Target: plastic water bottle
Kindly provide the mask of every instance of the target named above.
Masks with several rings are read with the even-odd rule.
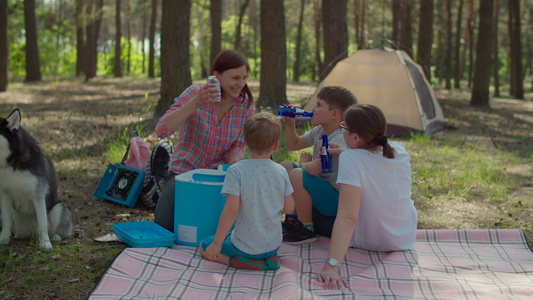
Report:
[[[218,91],[219,95],[216,97],[210,99],[214,99],[218,102],[221,102],[221,96],[220,83],[216,77],[217,76],[212,75],[208,77],[208,79],[207,83],[210,83],[215,84],[218,89]]]
[[[332,168],[332,155],[326,151],[329,149],[328,136],[323,134],[322,138],[321,159],[322,169],[322,173],[330,173],[333,171]]]
[[[298,116],[303,117],[312,117],[314,112],[310,112],[302,110],[302,109],[286,105],[280,105],[278,109],[278,116],[289,117],[294,118]]]

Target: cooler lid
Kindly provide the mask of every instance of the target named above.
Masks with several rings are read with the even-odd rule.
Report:
[[[186,182],[198,184],[218,185],[222,185],[224,181],[226,173],[225,171],[209,169],[195,169],[175,176],[176,181]]]

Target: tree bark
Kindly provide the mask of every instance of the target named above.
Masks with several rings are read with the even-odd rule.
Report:
[[[161,30],[161,96],[156,107],[154,114],[154,119],[159,119],[167,110],[173,102],[186,88],[192,84],[190,68],[191,67],[189,50],[190,30],[191,0],[178,0],[174,1],[162,1],[162,7]]]
[[[517,99],[524,99],[522,65],[521,40],[521,29],[520,6],[520,0],[508,0],[509,8],[509,30],[510,52],[511,63],[510,66],[510,72],[511,96]]]
[[[260,6],[261,58],[260,93],[258,103],[262,106],[275,108],[279,105],[288,103],[286,93],[286,83],[287,85],[286,70],[287,59],[286,48],[285,17],[283,0],[260,0]]]
[[[149,60],[148,77],[150,78],[154,78],[155,76],[154,72],[155,56],[155,49],[154,45],[155,41],[156,26],[157,18],[158,0],[152,0],[151,9],[151,16],[149,34]]]
[[[295,82],[299,82],[300,56],[300,53],[301,45],[303,22],[304,18],[305,4],[307,0],[300,0],[300,11],[297,30],[297,38],[296,43],[295,58],[295,62],[293,68],[293,74],[294,78],[293,79]]]
[[[141,1],[142,5],[142,10],[143,11],[139,12],[139,16],[142,20],[141,39],[140,37],[141,42],[140,43],[141,47],[142,63],[142,73],[144,74],[146,71],[146,59],[145,42],[146,38],[147,16],[147,11],[148,5],[147,7],[148,0],[143,0]],[[141,22],[138,23],[141,24]]]
[[[126,0],[126,19],[127,27],[126,25],[127,31],[127,47],[128,45],[127,54],[127,58],[126,63],[127,61],[126,69],[126,73],[129,75],[131,72],[131,47],[132,32],[131,11],[131,0]]]
[[[478,41],[476,49],[476,57],[473,84],[470,105],[480,107],[490,107],[489,100],[490,71],[491,67],[492,30],[493,10],[493,0],[484,0],[480,2],[479,16],[480,18],[479,26]]]
[[[247,7],[249,6],[250,0],[245,0],[245,2],[241,5],[239,13],[239,17],[237,26],[236,27],[236,33],[234,47],[235,50],[239,50],[241,42],[241,30],[243,17]]]
[[[117,77],[122,77],[121,46],[122,31],[121,30],[122,26],[121,19],[121,0],[116,0],[116,4],[115,27],[116,31],[115,46],[114,70],[114,76]]]
[[[210,58],[210,66],[211,66],[215,58],[221,50],[222,40],[222,32],[221,28],[222,18],[222,0],[211,0],[211,8],[210,12],[211,24],[211,35]]]
[[[462,16],[463,4],[463,0],[459,0],[458,9],[457,8],[456,31],[455,39],[454,56],[454,89],[460,89],[460,81],[462,77],[462,74],[460,66],[460,57],[461,41],[461,37],[460,33],[462,28],[461,23],[462,25]]]
[[[433,22],[434,0],[420,0],[420,13],[419,28],[418,47],[417,60],[419,64],[423,67],[424,73],[429,82],[431,79],[431,53],[433,41]]]
[[[324,53],[324,68],[321,73],[320,80],[325,78],[336,64],[339,61],[347,57],[347,51],[348,41],[346,16],[347,16],[347,0],[323,0],[322,5]]]
[[[24,0],[24,17],[25,21],[26,43],[26,76],[25,81],[28,82],[41,81],[41,76],[39,54],[38,44],[37,37],[37,31],[35,13],[35,0]]]
[[[413,57],[412,42],[412,27],[411,8],[409,0],[401,0],[401,26],[400,45],[400,49],[405,51],[410,57]]]
[[[359,44],[361,32],[361,27],[360,29],[361,21],[361,0],[354,0],[354,7],[353,11],[354,23],[354,41],[357,45],[357,49],[361,49],[362,47],[363,46]]]
[[[451,8],[451,0],[445,0],[444,8],[445,20],[445,44],[446,42],[445,51],[445,61],[446,65],[445,82],[445,88],[449,90],[452,88],[451,82],[452,64],[452,31]]]
[[[465,43],[461,57],[460,72],[464,75],[464,67],[466,63],[466,54],[472,52],[473,36],[474,14],[474,0],[469,0],[468,2],[467,17],[466,15],[465,26],[464,37]],[[472,61],[470,61],[468,70],[467,71],[467,85],[470,89],[471,85],[471,69]]]
[[[500,94],[499,85],[500,85],[499,78],[499,68],[498,45],[498,29],[499,15],[501,0],[496,0],[494,9],[495,11],[494,15],[493,42],[493,62],[494,66],[493,68],[493,72],[494,84],[493,82],[494,90],[494,95],[499,98]]]
[[[399,37],[400,27],[401,21],[400,23],[401,17],[400,19],[401,11],[401,0],[392,0],[391,4],[392,16],[392,40],[396,45],[399,41]]]
[[[99,32],[103,16],[103,0],[94,0],[88,5],[87,10],[87,16],[89,19],[86,29],[86,39],[84,55],[85,55],[85,63],[84,68],[86,82],[91,79],[95,77],[97,73],[97,60],[98,54],[97,49]]]
[[[322,70],[322,62],[320,54],[320,37],[321,17],[320,4],[320,0],[313,0],[313,12],[314,22],[315,44],[315,57],[316,69],[314,69],[319,75]],[[316,80],[316,75],[313,71],[313,80]]]
[[[85,34],[84,27],[85,29],[84,20],[84,0],[78,0],[80,1],[75,1],[76,11],[76,68],[75,72],[76,76],[80,76],[84,71],[84,65],[83,60],[85,56],[84,54],[85,46]]]
[[[8,32],[7,28],[8,6],[8,0],[0,0],[0,92],[4,92],[7,91],[8,83]]]

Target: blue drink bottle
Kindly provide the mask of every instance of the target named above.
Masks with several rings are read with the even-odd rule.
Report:
[[[329,149],[328,139],[328,135],[323,135],[322,138],[321,159],[322,169],[322,173],[330,173],[333,171],[332,168],[332,155],[326,151]]]
[[[313,116],[313,112],[311,112],[305,111],[299,108],[294,107],[285,105],[280,105],[278,109],[278,116],[281,116],[295,118],[296,116],[307,117],[311,117]]]

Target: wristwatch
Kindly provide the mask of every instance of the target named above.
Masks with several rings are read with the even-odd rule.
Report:
[[[332,267],[339,267],[339,263],[338,263],[337,259],[333,258],[328,258],[327,260],[326,258],[326,263],[330,265]]]

